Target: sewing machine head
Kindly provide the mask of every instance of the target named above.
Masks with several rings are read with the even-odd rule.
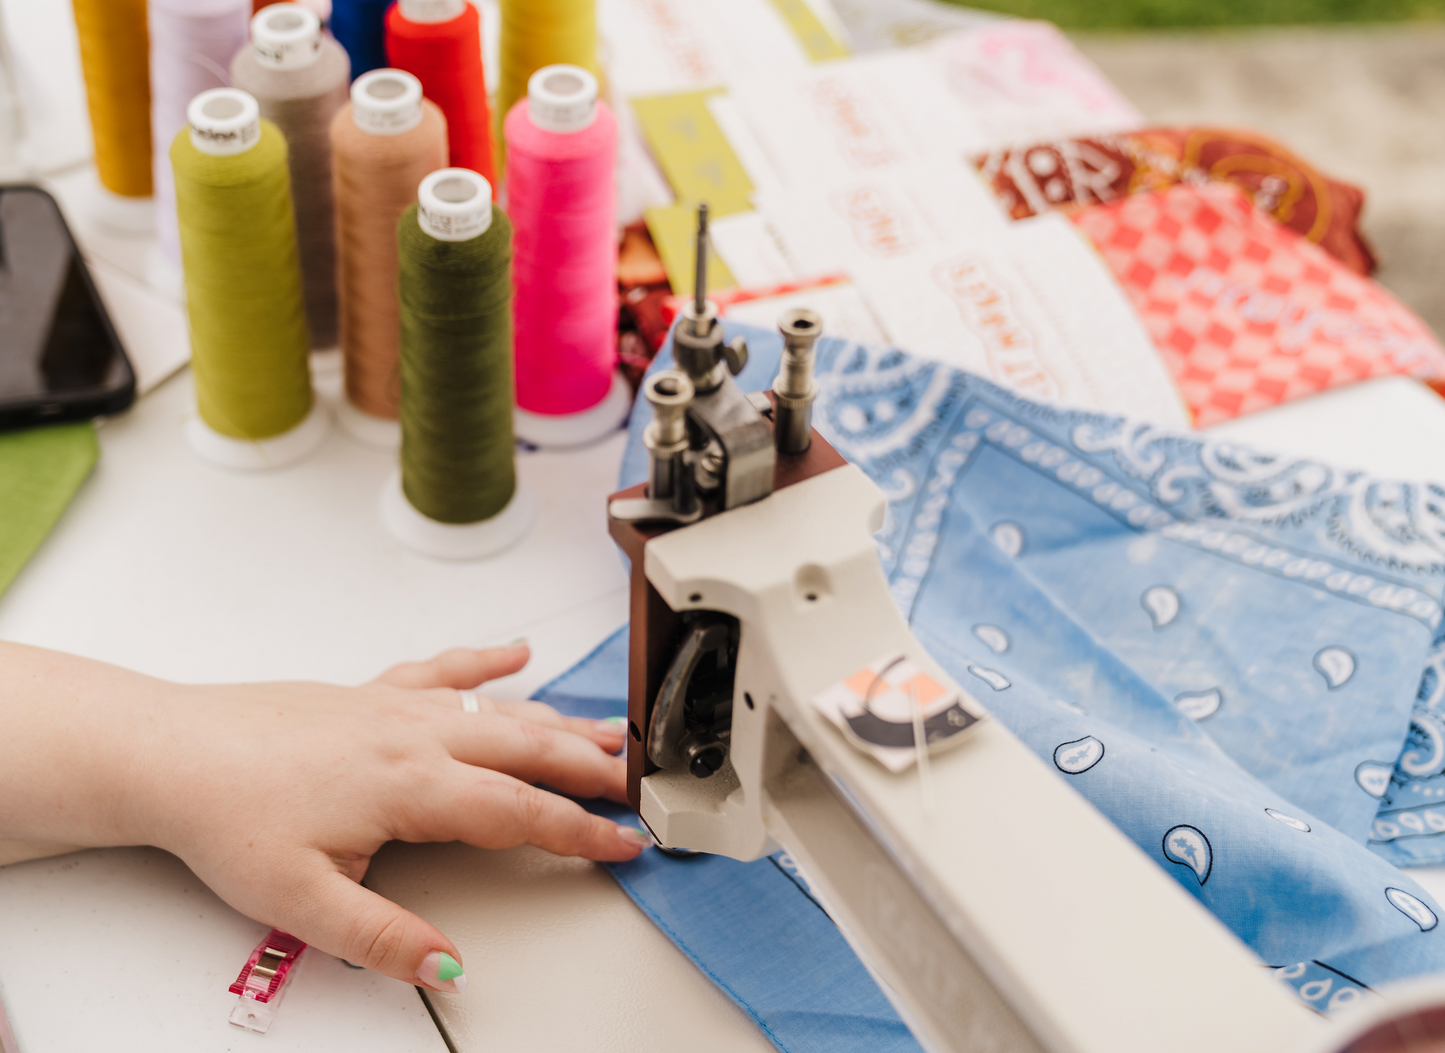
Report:
[[[1221,1049],[1273,1053],[1300,1036],[1302,1009],[1229,932],[974,700],[918,643],[892,597],[873,541],[886,509],[883,493],[811,428],[814,348],[822,323],[811,311],[789,311],[780,322],[785,348],[772,391],[748,396],[732,380],[746,362],[747,347],[725,341],[716,312],[703,295],[704,213],[699,228],[697,292],[672,334],[678,368],[651,375],[642,391],[653,413],[644,438],[650,458],[649,481],[610,498],[609,531],[631,560],[628,798],[661,846],[752,859],[783,845],[808,878],[814,895],[873,969],[926,1049],[1152,1053],[1162,1032],[1179,1053],[1213,1053]],[[1058,871],[1052,845],[1072,844],[1067,874]],[[1192,949],[1160,969],[1160,944]],[[1028,815],[1033,836],[1022,837],[1010,814]]]
[[[642,390],[654,416],[643,437],[650,457],[649,481],[613,496],[609,504],[610,532],[632,562],[632,640],[629,701],[629,799],[642,812],[642,781],[656,773],[686,773],[687,779],[716,780],[702,795],[710,799],[739,785],[728,761],[741,626],[735,615],[706,608],[675,610],[647,579],[645,549],[652,539],[770,497],[774,493],[847,463],[811,427],[814,345],[821,332],[821,319],[809,310],[791,310],[779,321],[785,344],[782,369],[771,393],[744,395],[732,378],[745,367],[749,350],[742,338],[726,343],[715,306],[705,299],[706,205],[699,209],[697,290],[673,333],[677,368],[653,374]]]

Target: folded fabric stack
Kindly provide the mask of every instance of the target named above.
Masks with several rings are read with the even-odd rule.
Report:
[[[1325,1013],[1369,996],[1373,984],[1445,969],[1440,906],[1397,868],[1399,839],[1380,846],[1382,829],[1431,834],[1443,820],[1412,787],[1434,790],[1445,764],[1439,705],[1445,529],[1437,491],[1253,451],[1182,431],[1025,400],[975,376],[898,351],[827,338],[819,344],[817,426],[842,454],[874,478],[890,500],[878,548],[894,597],[928,650],[990,710],[1258,953],[1312,1007]],[[786,856],[745,865],[718,859],[676,861],[653,854],[613,869],[631,896],[786,1049],[910,1048]],[[575,713],[621,713],[626,694],[624,631],[539,696]],[[760,391],[772,382],[781,349],[777,334],[743,329],[753,352],[740,386]],[[645,479],[644,414],[637,414],[619,484]],[[1415,839],[1416,860],[1438,861],[1445,842]],[[1410,716],[1424,669],[1423,715]],[[1030,837],[1030,816],[1020,814],[1019,837]],[[1003,785],[991,807],[1009,808]]]
[[[1402,374],[1437,383],[1445,379],[1445,351],[1426,325],[1380,285],[1354,272],[1321,248],[1254,207],[1237,187],[1183,185],[1084,209],[1074,216],[1075,223],[1091,238],[1125,290],[1173,376],[1197,426],[1204,427],[1289,400],[1379,375]]]
[[[686,204],[707,196],[715,206],[716,284],[796,290],[749,306],[739,319],[800,305],[818,308],[836,335],[877,339],[992,379],[1028,397],[1177,424],[1207,425],[1362,379],[1395,372],[1445,385],[1445,349],[1406,307],[1368,277],[1376,261],[1357,227],[1365,196],[1264,135],[1210,127],[1146,127],[1142,117],[1054,26],[1016,19],[919,21],[918,43],[844,56],[841,44],[817,55],[766,2],[742,0],[722,12],[703,3],[654,6],[643,0],[603,0],[603,25],[616,47],[617,92],[634,117],[631,185],[679,291],[692,280],[674,264],[686,254]],[[889,30],[915,24],[919,5],[862,5],[844,9],[864,46],[890,43]],[[1069,216],[1097,253],[1071,247],[1057,211]],[[641,52],[654,45],[679,62],[646,62]],[[656,347],[662,330],[640,323]]]
[[[1116,200],[1127,195],[1165,189],[1180,184],[1226,183],[1244,190],[1259,210],[1329,252],[1354,272],[1367,276],[1376,268],[1374,254],[1357,229],[1365,197],[1359,188],[1330,178],[1283,145],[1263,135],[1235,129],[1186,127],[1154,128],[1092,138],[1065,140],[997,150],[974,159],[979,171],[1015,220],[1054,210],[1071,211]]]

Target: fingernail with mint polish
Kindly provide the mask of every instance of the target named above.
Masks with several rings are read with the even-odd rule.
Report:
[[[511,649],[530,649],[529,639],[524,636],[519,636],[508,643],[507,647]]]
[[[467,979],[460,963],[448,952],[434,951],[425,956],[418,971],[417,979],[422,985],[438,991],[450,993],[460,993],[465,990]]]
[[[600,730],[609,734],[621,735],[625,735],[626,731],[626,718],[619,716],[612,716],[596,722]]]
[[[652,847],[655,843],[653,837],[643,828],[618,825],[617,829],[619,837],[628,844],[645,848]]]

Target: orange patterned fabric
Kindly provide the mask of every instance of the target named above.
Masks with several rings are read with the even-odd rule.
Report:
[[[1377,261],[1356,227],[1365,197],[1361,189],[1328,177],[1274,140],[1251,132],[1210,128],[1157,128],[1089,139],[1074,139],[998,151],[975,159],[981,173],[1016,220],[1054,209],[1071,209],[1112,201],[1126,195],[1181,184],[1230,183],[1247,192],[1259,209],[1329,252],[1350,269],[1364,276],[1372,272]]]
[[[1424,323],[1379,284],[1354,272],[1319,247],[1266,217],[1237,187],[1179,185],[1157,193],[1137,194],[1076,211],[1072,220],[1091,239],[1126,292],[1170,370],[1198,428],[1337,386],[1387,374],[1407,374],[1428,382],[1445,380],[1445,351]]]

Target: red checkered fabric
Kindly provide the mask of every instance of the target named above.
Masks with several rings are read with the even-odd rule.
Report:
[[[1197,426],[1203,427],[1338,386],[1376,376],[1403,373],[1428,381],[1445,380],[1445,351],[1424,323],[1381,286],[1350,271],[1322,249],[1257,211],[1238,189],[1221,185],[1183,185],[1159,192],[1136,195],[1081,210],[1072,218],[1094,243],[1126,291],[1167,364]]]

